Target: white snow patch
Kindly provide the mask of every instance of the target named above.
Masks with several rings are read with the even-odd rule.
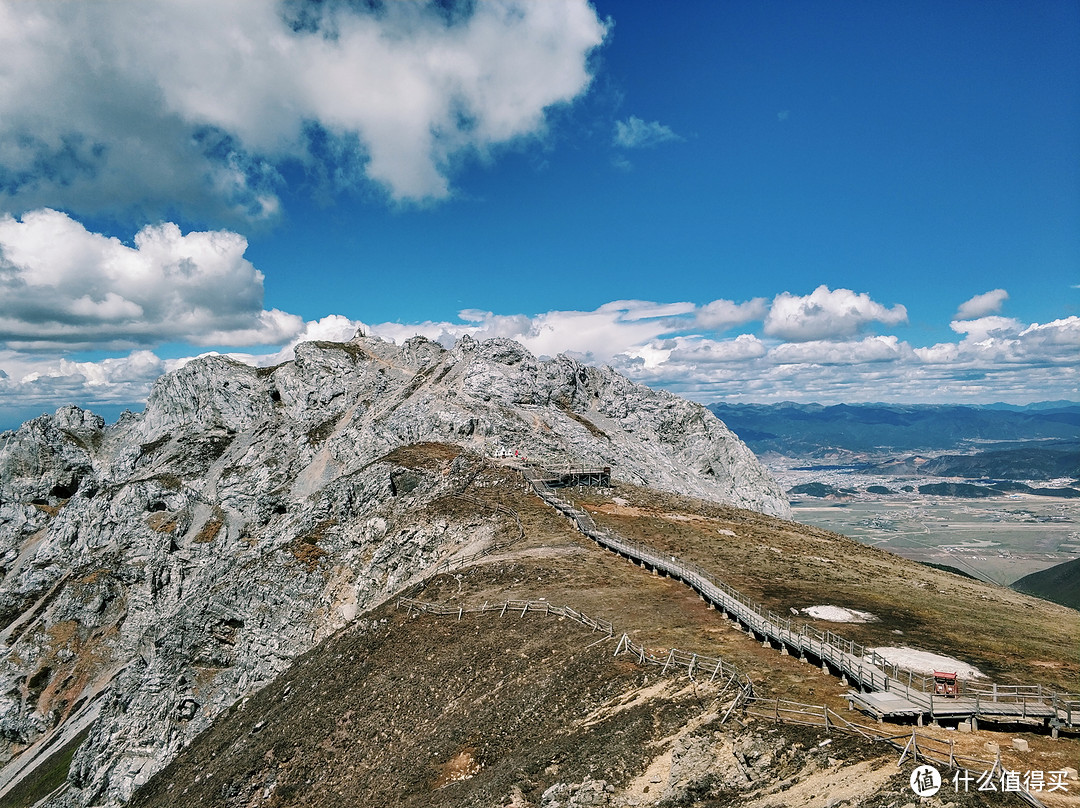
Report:
[[[956,672],[959,678],[966,679],[984,677],[983,673],[974,667],[949,656],[919,650],[908,647],[881,647],[868,650],[876,653],[891,663],[905,669],[928,674],[935,671],[946,672]]]
[[[871,613],[863,611],[830,605],[818,605],[804,608],[800,611],[812,617],[833,622],[856,623],[876,622],[878,618]]]

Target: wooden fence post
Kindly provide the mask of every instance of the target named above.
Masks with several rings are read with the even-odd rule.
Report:
[[[674,657],[674,650],[673,648],[669,650],[669,654],[662,670],[661,675],[665,674]]]

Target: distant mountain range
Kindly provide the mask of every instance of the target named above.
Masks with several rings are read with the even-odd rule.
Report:
[[[786,402],[772,405],[714,403],[708,407],[759,455],[772,452],[793,456],[820,457],[836,451],[863,452],[931,452],[970,451],[983,443],[994,443],[995,452],[1006,451],[1001,442],[1027,443],[1007,450],[1038,448],[1037,468],[1044,469],[1042,478],[1076,475],[1078,438],[1080,434],[1080,403],[1059,401],[1022,406],[999,404],[983,406],[939,405],[864,404],[821,405]],[[995,467],[1005,463],[1031,468],[1035,455],[993,458]],[[989,475],[949,471],[954,476],[1013,476],[1033,479],[1031,474]],[[1051,439],[1056,443],[1031,446],[1031,442]],[[945,458],[941,458],[942,470],[934,473],[944,474]]]
[[[972,479],[1016,479],[1047,480],[1067,477],[1080,478],[1080,440],[1067,441],[1049,441],[1003,449],[992,449],[966,455],[945,454],[935,458],[922,465],[922,472],[936,476],[960,477]]]

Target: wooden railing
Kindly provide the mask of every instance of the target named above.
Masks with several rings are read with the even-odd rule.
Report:
[[[826,732],[837,731],[888,745],[901,753],[897,766],[908,759],[930,763],[952,771],[964,770],[986,774],[991,777],[997,772],[999,777],[1003,770],[1000,749],[992,761],[956,752],[956,740],[945,740],[913,730],[909,733],[896,734],[879,726],[859,724],[848,720],[825,705],[811,705],[780,699],[767,699],[751,696],[744,700],[744,712],[747,716],[779,723],[796,724],[820,728]],[[1021,787],[1012,792],[1020,799],[1035,808],[1046,808],[1028,789]]]
[[[993,761],[958,753],[954,739],[944,740],[913,730],[909,733],[896,734],[878,726],[852,722],[826,705],[813,705],[777,698],[762,698],[755,695],[752,682],[733,665],[719,658],[672,649],[666,654],[654,654],[623,632],[613,655],[626,654],[643,666],[661,667],[661,675],[683,671],[692,679],[697,675],[703,681],[724,683],[715,699],[722,703],[726,693],[735,692],[719,722],[723,725],[736,710],[742,717],[821,728],[827,734],[835,731],[886,744],[901,753],[898,765],[908,759],[927,762],[949,769],[1000,773],[1002,768],[1000,749]],[[461,619],[468,613],[494,617],[523,616],[530,614],[554,615],[568,618],[602,634],[601,639],[591,644],[615,638],[614,627],[610,621],[591,617],[568,606],[556,606],[547,601],[507,600],[497,603],[485,603],[480,607],[428,602],[401,596],[397,602],[398,608]],[[1031,792],[1021,788],[1013,793],[1034,808],[1046,808]]]
[[[742,623],[750,633],[798,653],[802,659],[808,654],[867,690],[876,691],[896,690],[920,707],[932,711],[935,692],[934,677],[891,663],[874,650],[828,630],[822,631],[804,622],[800,623],[768,609],[713,576],[702,567],[661,551],[645,543],[597,526],[591,515],[567,501],[548,486],[534,469],[521,468],[522,473],[542,499],[572,520],[581,532],[602,546],[638,564],[683,582],[713,606]],[[990,700],[998,704],[1015,704],[1018,708],[1007,715],[1027,718],[1037,702],[1045,710],[1053,708],[1055,722],[1074,727],[1080,718],[1080,694],[1060,693],[1041,686],[1003,686],[957,677],[957,696],[968,696],[976,701],[976,715],[980,704]]]
[[[753,694],[753,686],[749,679],[731,663],[720,658],[671,648],[666,655],[656,655],[642,645],[636,643],[624,632],[618,642],[613,655],[628,654],[641,665],[662,667],[661,674],[685,671],[692,680],[697,675],[710,683],[718,681],[725,682],[724,692],[731,687],[736,687],[745,697]],[[530,613],[565,617],[603,634],[602,639],[613,639],[615,634],[612,622],[603,619],[591,617],[569,606],[557,606],[545,600],[507,600],[497,603],[485,603],[480,607],[427,602],[404,596],[397,599],[398,608],[461,619],[466,613],[503,617],[508,615],[522,617]]]

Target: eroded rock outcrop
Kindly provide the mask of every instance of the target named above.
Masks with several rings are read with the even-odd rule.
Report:
[[[550,458],[611,467],[616,478],[783,516],[789,515],[782,491],[745,446],[702,406],[641,387],[606,369],[587,368],[566,357],[540,362],[513,341],[462,341],[450,352],[420,337],[399,346],[362,336],[350,342],[298,345],[295,361],[270,369],[252,368],[223,357],[203,357],[158,381],[142,415],[126,415],[112,425],[72,406],[0,436],[0,760],[0,792],[66,744],[78,744],[67,790],[53,799],[56,805],[118,805],[222,711],[271,680],[295,658],[455,550],[479,547],[506,528],[504,515],[463,509],[451,519],[430,506],[460,491],[485,468],[482,455]]]

